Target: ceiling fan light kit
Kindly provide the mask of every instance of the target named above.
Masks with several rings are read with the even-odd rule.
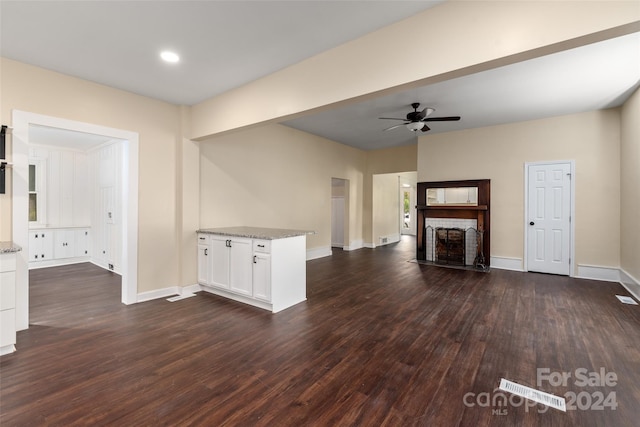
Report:
[[[418,121],[419,122],[411,122],[406,124],[406,127],[410,130],[415,132],[416,131],[420,130],[425,126],[422,122]]]
[[[411,106],[414,110],[406,115],[406,119],[399,118],[381,117],[378,119],[389,120],[401,120],[405,122],[404,125],[411,131],[415,132],[419,131],[425,132],[430,130],[430,129],[425,122],[441,121],[456,121],[460,120],[460,116],[438,117],[427,117],[430,115],[436,110],[428,106],[421,111],[418,111],[419,103],[412,103]],[[386,131],[391,130],[401,126],[402,125],[395,125],[383,130]]]

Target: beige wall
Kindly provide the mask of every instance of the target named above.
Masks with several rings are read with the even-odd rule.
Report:
[[[388,26],[197,105],[193,109],[192,138],[202,138],[230,130],[287,117],[368,96],[410,88],[419,83],[431,83],[512,63],[602,40],[639,29],[640,11],[635,1],[448,1],[393,25]],[[400,49],[409,40],[422,40],[419,56],[411,49]],[[430,39],[447,42],[429,43]]]
[[[373,176],[372,213],[372,220],[373,224],[372,228],[373,244],[377,246],[381,244],[380,238],[388,237],[390,241],[399,234],[400,217],[399,182],[398,174],[380,174]]]
[[[618,268],[620,264],[620,242],[618,230],[620,223],[620,110],[612,109],[524,122],[420,137],[418,147],[418,181],[469,179],[491,179],[491,256],[524,258],[524,162],[562,160],[575,160],[576,207],[575,224],[576,264]]]
[[[622,119],[621,140],[621,166],[620,170],[621,188],[621,260],[620,267],[640,282],[640,154],[640,90],[636,90],[630,99],[623,105],[621,115]]]
[[[366,163],[366,155],[363,151],[281,125],[272,124],[209,139],[200,143],[201,160],[200,195],[200,224],[202,228],[233,226],[250,226],[314,230],[316,234],[307,237],[307,249],[331,248],[331,177],[349,180],[349,241],[362,240],[362,220],[363,180]]]
[[[178,269],[182,255],[179,244],[182,228],[178,226],[178,211],[182,209],[177,196],[177,185],[179,173],[176,162],[176,151],[182,150],[180,134],[180,113],[178,107],[162,102],[17,62],[2,58],[0,63],[1,117],[3,124],[10,124],[13,109],[120,129],[139,133],[139,232],[138,243],[139,251],[138,292],[180,285]],[[11,194],[10,187],[8,193],[0,196],[0,240],[12,239]],[[196,283],[195,270],[184,279],[182,284]]]

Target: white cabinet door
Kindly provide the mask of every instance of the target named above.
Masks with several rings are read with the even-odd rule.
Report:
[[[211,259],[210,261],[211,271],[210,282],[211,284],[219,287],[229,289],[229,262],[230,254],[228,244],[231,240],[225,236],[210,236]]]
[[[230,265],[229,270],[230,276],[229,281],[230,289],[237,293],[250,296],[253,294],[252,277],[252,239],[232,238],[229,244],[230,258]]]
[[[75,230],[71,229],[59,229],[54,231],[54,256],[56,259],[69,258],[73,257],[74,255]]]
[[[35,230],[29,232],[29,261],[40,261],[53,259],[53,231],[49,230]]]
[[[74,256],[79,257],[85,257],[89,256],[89,237],[90,239],[89,229],[75,229],[75,235]]]
[[[256,252],[253,257],[253,294],[254,298],[263,300],[269,302],[271,301],[271,256],[268,254]]]
[[[211,258],[211,247],[207,244],[198,244],[198,283],[204,284],[206,285],[211,284]]]

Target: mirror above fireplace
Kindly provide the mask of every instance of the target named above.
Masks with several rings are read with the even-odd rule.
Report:
[[[427,206],[478,206],[478,187],[443,187],[441,188],[427,188],[426,191],[427,192],[426,196]]]

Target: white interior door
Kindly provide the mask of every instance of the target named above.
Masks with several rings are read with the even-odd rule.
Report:
[[[527,216],[527,269],[531,271],[566,275],[570,275],[571,237],[571,163],[554,163],[552,164],[532,164],[527,166],[528,192],[527,199],[528,203]]]

